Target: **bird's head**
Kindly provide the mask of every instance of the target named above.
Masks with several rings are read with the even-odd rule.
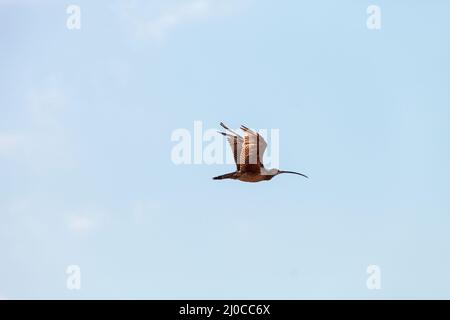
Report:
[[[292,171],[287,171],[276,169],[271,169],[266,172],[267,178],[267,180],[271,180],[273,177],[283,173],[288,173],[293,174],[300,175],[306,178],[308,178],[308,176],[304,175],[304,174]]]

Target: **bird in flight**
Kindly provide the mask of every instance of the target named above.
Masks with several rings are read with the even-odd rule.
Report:
[[[236,170],[237,171],[218,176],[212,178],[215,180],[230,179],[246,182],[258,182],[271,180],[273,177],[283,173],[288,173],[300,175],[306,178],[309,178],[304,174],[292,171],[284,171],[277,169],[271,169],[267,170],[264,166],[262,160],[267,144],[263,137],[257,133],[242,125],[240,128],[244,131],[244,138],[229,128],[221,122],[220,124],[225,130],[225,132],[218,132],[225,136],[232,149],[233,154],[236,165]]]

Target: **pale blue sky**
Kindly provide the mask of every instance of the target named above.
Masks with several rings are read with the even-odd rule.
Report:
[[[335,1],[201,0],[167,1],[0,1],[0,298],[334,298],[450,298],[450,26],[448,1]],[[202,120],[205,128],[215,128],[221,120],[235,128],[242,124],[256,128],[280,128],[281,168],[308,173],[310,180],[288,175],[277,177],[269,183],[249,184],[232,181],[213,181],[211,177],[234,170],[230,165],[174,165],[170,158],[173,129],[192,128],[195,120]],[[366,29],[366,9],[371,3],[381,6],[382,28],[378,32]],[[80,292],[66,290],[66,266],[80,265],[82,276]],[[67,7],[70,3],[81,6],[81,30],[66,29]],[[366,268],[372,264],[380,265],[382,290],[368,291]]]

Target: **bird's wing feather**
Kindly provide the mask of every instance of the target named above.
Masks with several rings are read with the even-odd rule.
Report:
[[[240,164],[240,172],[252,172],[259,173],[263,164],[263,155],[267,146],[267,144],[263,137],[257,133],[244,126],[241,126],[241,129],[245,132],[244,136],[244,140],[239,160]]]
[[[244,140],[242,137],[230,129],[225,125],[221,122],[220,125],[225,129],[233,133],[233,134],[228,133],[224,132],[218,132],[227,137],[227,140],[232,150],[235,163],[236,163],[237,171],[241,170],[240,169],[240,163],[239,159],[241,152]]]

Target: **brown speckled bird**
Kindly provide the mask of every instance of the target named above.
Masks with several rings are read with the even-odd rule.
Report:
[[[214,177],[214,180],[230,179],[239,180],[245,182],[257,182],[270,180],[275,176],[284,173],[296,174],[308,178],[307,176],[301,173],[290,171],[284,171],[277,169],[271,169],[267,170],[264,166],[262,160],[267,144],[263,137],[257,133],[242,125],[241,128],[244,132],[244,138],[229,128],[221,122],[220,124],[227,132],[219,132],[226,137],[231,147],[236,165],[237,171]]]

